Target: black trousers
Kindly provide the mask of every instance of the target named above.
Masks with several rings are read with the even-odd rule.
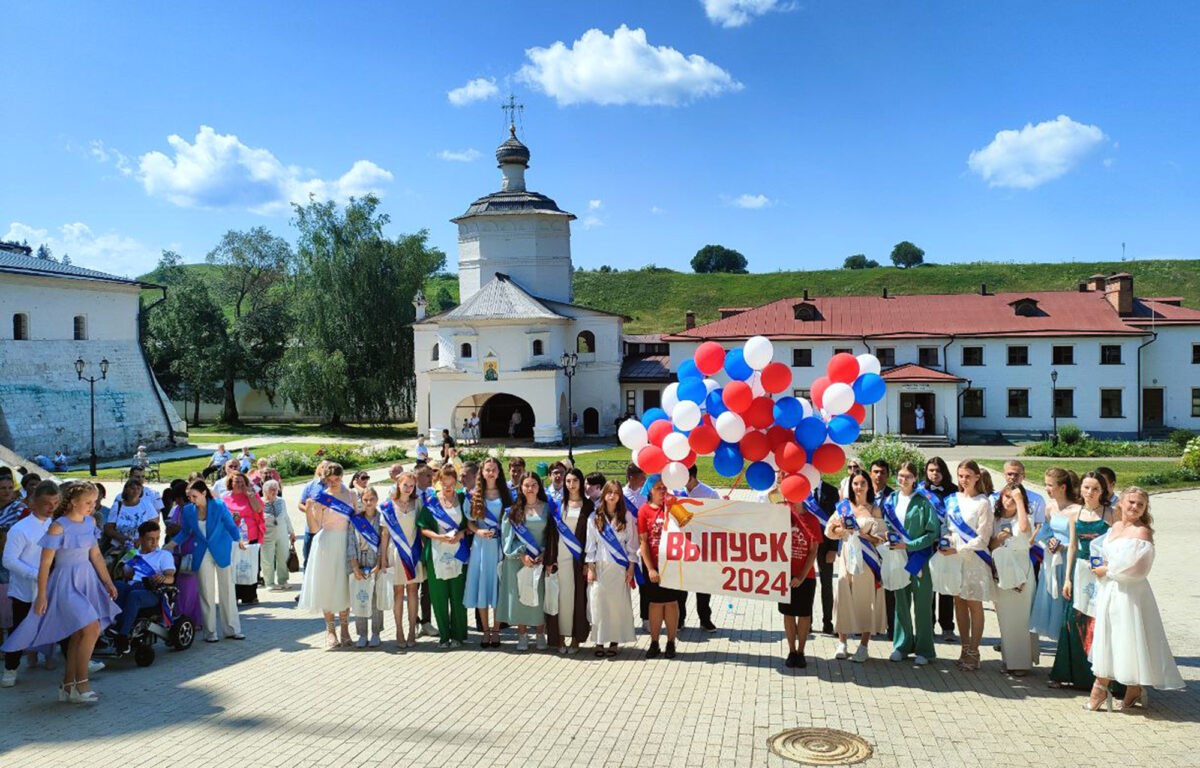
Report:
[[[890,639],[895,637],[894,629],[895,613],[895,591],[891,590],[884,590],[885,594],[885,607],[887,619],[887,633]]]
[[[711,603],[711,595],[706,593],[696,593],[697,614],[701,624],[707,623],[711,623],[712,614]],[[683,613],[681,608],[681,626]]]
[[[212,464],[202,470],[202,475],[203,479],[207,481],[210,477],[221,469],[223,465]]]
[[[428,576],[425,582],[421,582],[420,593],[420,620],[422,624],[427,624],[431,622],[431,600],[430,598]]]
[[[934,598],[934,615],[944,635],[954,632],[954,599],[952,595],[944,595],[935,593]]]
[[[28,616],[33,604],[9,596],[12,618],[13,630]],[[18,670],[21,657],[26,651],[16,651],[4,653],[4,668],[9,671]],[[64,660],[66,660],[69,638],[62,639],[59,644]],[[26,649],[33,652],[33,649]]]
[[[834,601],[833,582],[834,564],[828,561],[828,554],[837,552],[837,541],[823,540],[818,549],[817,567],[820,585],[823,629],[832,631],[834,620]]]

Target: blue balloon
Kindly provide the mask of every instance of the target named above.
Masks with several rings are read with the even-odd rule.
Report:
[[[752,489],[758,491],[763,491],[768,489],[775,483],[775,470],[768,464],[762,461],[758,461],[750,464],[747,468],[745,474],[745,479],[748,486]]]
[[[644,427],[648,428],[656,421],[670,418],[664,409],[657,407],[647,410],[642,416],[641,421]]]
[[[723,403],[723,389],[719,388],[708,394],[705,400],[704,406],[708,413],[714,420],[721,414],[728,410],[727,406]]]
[[[680,382],[691,379],[698,379],[703,381],[703,375],[698,368],[693,360],[686,358],[679,366],[677,373],[677,377]]]
[[[724,364],[724,368],[726,373],[731,379],[743,381],[747,379],[753,374],[753,370],[750,365],[745,362],[742,349],[732,349],[726,353]]]
[[[860,426],[854,418],[846,414],[841,414],[830,419],[828,427],[829,437],[836,443],[840,445],[848,445],[856,440],[860,432]]]
[[[802,419],[803,415],[802,407],[796,398],[789,396],[779,398],[775,403],[774,408],[774,418],[776,424],[788,429],[792,429],[796,427]]]
[[[681,379],[677,389],[677,396],[680,401],[688,400],[698,404],[704,403],[707,396],[707,389],[702,379],[696,378]]]
[[[856,402],[865,406],[876,403],[883,399],[886,391],[886,383],[879,374],[867,373],[860,376],[852,385]]]
[[[732,443],[722,442],[715,450],[713,456],[713,467],[718,474],[724,477],[734,477],[741,472],[744,462],[738,445]]]
[[[796,428],[796,441],[810,453],[825,442],[828,432],[826,425],[821,419],[815,416],[811,416],[800,420]]]

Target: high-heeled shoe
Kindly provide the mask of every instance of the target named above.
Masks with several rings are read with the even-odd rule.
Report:
[[[69,702],[79,704],[91,704],[99,701],[99,696],[97,692],[91,690],[85,691],[80,691],[78,686],[89,681],[85,679],[77,681],[71,685],[71,689],[69,695]]]
[[[1092,691],[1099,690],[1104,693],[1104,698],[1093,706],[1091,698],[1083,704],[1083,709],[1089,711],[1099,711],[1101,707],[1107,704],[1107,711],[1113,712],[1113,700],[1111,695],[1108,691],[1106,687],[1095,684],[1092,685]]]
[[[73,682],[60,684],[58,688],[58,702],[63,703],[70,701],[70,691],[74,688],[75,682]]]
[[[1148,702],[1148,692],[1144,687],[1136,686],[1131,686],[1127,689],[1125,698],[1121,700],[1114,700],[1113,705],[1114,710],[1119,711],[1131,710],[1135,706],[1145,707]],[[1129,692],[1136,689],[1139,693],[1130,699]]]

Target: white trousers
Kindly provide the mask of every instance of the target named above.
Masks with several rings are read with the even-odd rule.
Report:
[[[241,632],[234,587],[233,569],[229,567],[222,568],[215,565],[210,553],[206,552],[197,572],[199,598],[201,603],[203,627],[206,634],[217,635],[217,604],[218,600],[224,624],[224,632],[226,636]]]

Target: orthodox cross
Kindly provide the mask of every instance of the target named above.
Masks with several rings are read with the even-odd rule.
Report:
[[[509,125],[515,127],[515,122],[517,115],[523,113],[524,105],[516,103],[515,96],[510,93],[509,102],[501,104],[501,109],[505,112]]]

